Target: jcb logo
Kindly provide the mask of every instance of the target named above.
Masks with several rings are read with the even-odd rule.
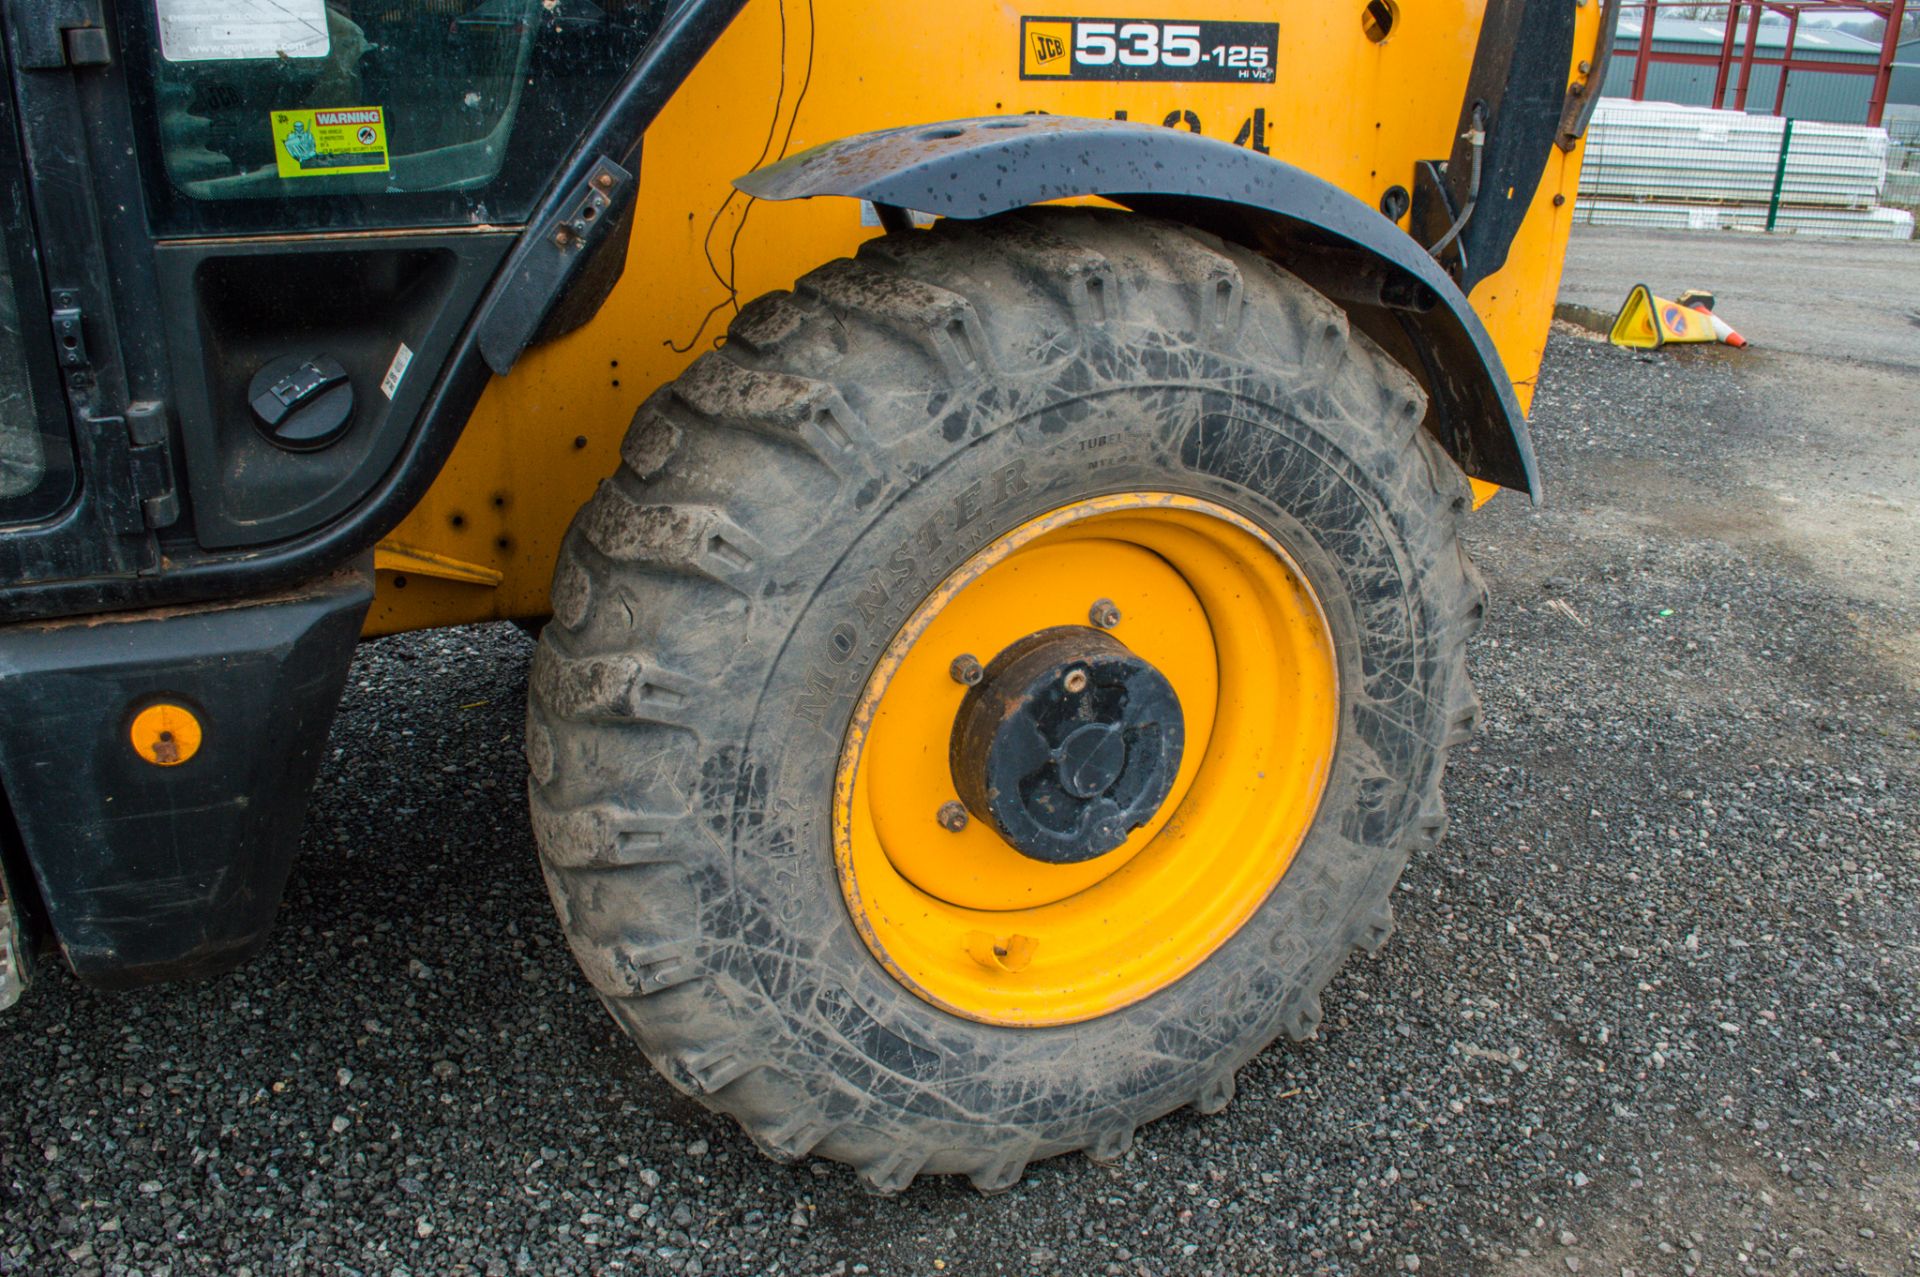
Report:
[[[1279,56],[1277,23],[1231,20],[1178,20],[1035,16],[1021,16],[1020,62],[1022,78],[1185,83],[1274,83]]]
[[[1028,76],[1070,76],[1072,72],[1072,23],[1068,21],[1051,21],[1027,19],[1025,23],[1026,37],[1023,73]]]

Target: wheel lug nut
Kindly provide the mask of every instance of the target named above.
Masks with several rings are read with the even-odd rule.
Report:
[[[1063,680],[1063,685],[1066,691],[1073,694],[1077,694],[1085,690],[1088,684],[1088,676],[1085,670],[1075,669],[1066,674]]]
[[[958,801],[949,801],[941,806],[937,814],[938,823],[947,831],[957,833],[962,831],[968,826],[969,816],[963,804]]]
[[[950,666],[950,675],[954,681],[966,686],[975,686],[983,680],[984,670],[981,664],[973,655],[964,653],[954,658]]]
[[[1119,624],[1122,618],[1121,612],[1111,600],[1103,598],[1096,601],[1089,610],[1089,619],[1093,626],[1103,630],[1111,630]]]

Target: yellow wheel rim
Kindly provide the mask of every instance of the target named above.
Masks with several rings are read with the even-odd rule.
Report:
[[[1075,502],[1029,521],[973,556],[930,594],[884,653],[858,702],[839,761],[835,791],[835,858],[847,905],[868,947],[898,980],[933,1005],[973,1020],[1021,1027],[1071,1023],[1113,1012],[1163,989],[1203,962],[1246,922],[1282,877],[1317,813],[1334,753],[1339,713],[1337,668],[1327,618],[1303,572],[1276,540],[1244,517],[1206,500],[1141,491]],[[956,657],[970,654],[984,666],[1016,640],[1055,626],[1088,626],[1091,607],[1111,600],[1121,619],[1109,634],[1165,677],[1179,696],[1186,742],[1168,797],[1116,850],[1076,864],[1049,864],[1016,851],[982,818],[950,832],[939,813],[958,799],[948,757],[953,726],[967,688],[949,672]]]

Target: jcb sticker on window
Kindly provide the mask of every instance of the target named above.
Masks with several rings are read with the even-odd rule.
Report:
[[[390,171],[391,166],[382,107],[371,106],[312,110],[274,111],[272,121],[278,172],[282,179]]]
[[[1021,78],[1128,81],[1211,82],[1273,82],[1278,51],[1278,24],[1258,22],[1070,18],[1025,16],[1021,26]]]

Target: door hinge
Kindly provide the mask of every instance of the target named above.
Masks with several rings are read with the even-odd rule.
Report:
[[[68,67],[99,66],[111,64],[111,53],[101,0],[43,0],[31,17],[21,22],[18,33],[19,64],[26,69],[58,69]]]
[[[558,218],[543,227],[530,225],[508,266],[511,282],[477,319],[478,343],[483,357],[496,374],[504,376],[527,347],[546,336],[558,335],[550,330],[557,315],[576,327],[597,310],[624,262],[627,229],[622,219],[636,193],[635,175],[606,156],[600,156],[588,176],[567,195]],[[613,268],[595,286],[583,272],[595,260]],[[577,280],[582,282],[577,294],[568,296]]]
[[[91,361],[86,347],[84,313],[71,290],[56,290],[55,304],[51,311],[51,319],[55,340],[57,357],[62,367],[71,369],[87,367]]]
[[[179,500],[175,480],[165,405],[156,401],[139,401],[128,406],[125,420],[128,433],[128,470],[130,494],[133,504],[140,512],[144,529],[157,530],[171,526],[179,518]]]

